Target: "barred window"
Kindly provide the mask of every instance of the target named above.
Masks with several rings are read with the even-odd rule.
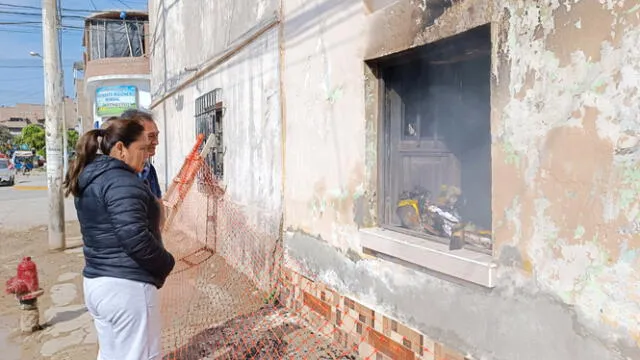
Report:
[[[195,102],[195,117],[196,135],[203,134],[205,137],[205,142],[213,133],[215,142],[205,161],[215,179],[222,180],[224,173],[224,156],[223,133],[223,103],[220,101],[221,89],[216,89],[205,94],[197,98]],[[204,174],[199,174],[199,184],[201,179]]]

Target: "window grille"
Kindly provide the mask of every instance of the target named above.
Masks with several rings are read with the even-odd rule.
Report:
[[[223,106],[220,100],[221,90],[217,89],[198,97],[195,101],[195,118],[196,134],[203,134],[206,140],[213,133],[215,142],[205,161],[211,171],[211,174],[199,174],[199,179],[198,183],[200,184],[204,181],[203,176],[213,176],[215,179],[222,180],[224,173],[224,165],[223,126]]]

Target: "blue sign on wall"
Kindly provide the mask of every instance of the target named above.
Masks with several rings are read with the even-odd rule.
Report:
[[[136,86],[122,85],[124,86],[111,86],[101,87],[96,90],[96,101],[97,115],[101,117],[118,116],[128,109],[137,108],[138,106],[138,90]]]

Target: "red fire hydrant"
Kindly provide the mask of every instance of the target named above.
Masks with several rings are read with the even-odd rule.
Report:
[[[9,294],[15,294],[20,303],[21,311],[21,329],[23,333],[29,333],[40,329],[39,320],[39,311],[37,305],[37,298],[45,292],[39,286],[37,267],[30,257],[25,257],[20,263],[17,268],[17,275],[6,282],[6,292]]]

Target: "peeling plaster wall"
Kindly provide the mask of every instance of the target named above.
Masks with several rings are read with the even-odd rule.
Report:
[[[635,1],[510,1],[494,0],[426,1],[284,0],[284,84],[286,103],[285,210],[286,243],[289,265],[418,329],[437,340],[483,359],[640,359],[640,215],[640,121],[637,103],[640,72],[640,8]],[[496,260],[501,266],[498,287],[490,291],[446,281],[423,270],[385,260],[360,258],[358,227],[376,225],[377,88],[365,61],[434,41],[489,22],[492,23],[493,54],[492,107],[492,202]]]
[[[358,239],[353,235],[356,228],[352,211],[354,198],[363,193],[365,146],[364,128],[365,122],[363,76],[362,47],[358,42],[361,38],[365,19],[363,6],[360,1],[346,0],[308,1],[286,0],[284,4],[284,27],[285,49],[283,86],[286,98],[286,182],[285,191],[287,224],[295,224],[297,229],[322,236],[345,251],[350,248],[359,249]]]
[[[563,4],[553,3],[545,7],[522,6],[500,9],[506,35],[499,44],[496,73],[497,79],[496,96],[506,101],[494,118],[494,177],[499,175],[510,191],[494,192],[495,230],[499,249],[517,253],[515,265],[523,270],[525,276],[535,279],[540,290],[553,294],[574,307],[585,323],[609,340],[624,339],[631,347],[640,345],[640,260],[637,255],[640,244],[640,234],[634,227],[639,221],[640,199],[638,176],[640,120],[637,104],[640,20],[636,1],[581,1]]]
[[[159,103],[159,99],[194,73],[184,67],[200,67],[228,50],[229,45],[274,13],[276,2],[263,0],[231,1],[150,1],[151,31],[153,36],[152,75],[153,113],[161,132],[161,142],[155,162],[161,182],[176,176],[195,141],[195,99],[206,93],[220,87],[223,106],[223,140],[226,151],[224,157],[224,181],[226,188],[225,208],[219,209],[220,215],[234,213],[232,224],[219,225],[218,231],[225,232],[227,238],[216,242],[219,252],[230,259],[240,253],[247,258],[235,259],[239,268],[257,282],[272,275],[266,273],[266,260],[275,243],[281,239],[282,199],[282,129],[280,96],[278,28],[272,28],[235,53],[220,65]],[[201,205],[192,212],[207,210]],[[198,214],[191,214],[193,222]],[[234,225],[233,234],[227,233]]]
[[[200,69],[207,63],[225,53],[233,43],[256,27],[262,21],[274,15],[278,8],[278,0],[235,0],[203,1],[149,0],[151,70],[152,71],[151,88],[152,101],[155,101],[173,89],[194,73],[194,69]],[[181,93],[164,102],[153,109],[162,132],[169,137],[164,139],[165,143],[176,146],[172,148],[160,146],[155,161],[157,165],[160,181],[164,183],[175,175],[185,156],[192,146],[194,101],[197,96],[217,87],[228,88],[223,90],[223,95],[228,101],[230,92],[227,85],[222,83],[212,83],[209,87],[197,87],[197,95],[192,98],[184,99],[185,95]],[[247,85],[257,85],[250,90],[262,93],[259,82],[251,83],[251,73],[261,77],[262,71],[269,71],[271,76],[277,77],[278,65],[270,64],[262,69],[250,65],[247,61],[243,63],[251,67],[250,72],[245,72],[242,77]],[[172,111],[167,107],[174,108],[178,114],[170,119],[165,130],[163,121],[167,117],[160,112]],[[266,50],[268,55],[276,57],[264,61],[277,61],[277,34],[276,43]],[[247,92],[244,99],[238,99],[243,104],[252,103]],[[228,84],[237,85],[241,82],[234,80]],[[255,51],[245,50],[255,57]],[[260,59],[252,60],[256,64],[260,64]]]

